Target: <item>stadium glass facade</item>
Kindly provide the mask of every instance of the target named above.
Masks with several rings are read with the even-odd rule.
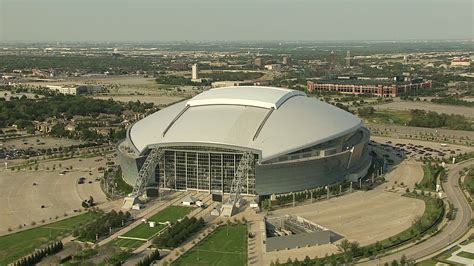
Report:
[[[156,169],[156,179],[161,188],[180,190],[195,190],[216,193],[229,193],[231,188],[232,181],[243,153],[235,150],[204,147],[171,147],[162,149],[164,154]],[[242,188],[242,194],[255,195],[255,168],[252,167],[253,171],[247,174],[247,179]]]

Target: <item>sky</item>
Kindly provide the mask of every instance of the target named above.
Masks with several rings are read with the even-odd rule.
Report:
[[[278,40],[295,41],[370,40],[411,40],[474,39],[473,21],[474,7],[474,0],[154,0],[7,0],[0,0],[0,42],[11,41],[92,41],[129,42],[208,41],[274,41]]]

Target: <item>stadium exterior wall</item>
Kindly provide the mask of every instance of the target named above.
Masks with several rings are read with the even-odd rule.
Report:
[[[367,149],[368,142],[370,137],[368,130],[364,129],[364,133],[362,139],[354,147],[352,154],[350,150],[346,150],[330,156],[310,158],[302,160],[296,160],[274,163],[255,163],[255,194],[261,195],[279,194],[300,191],[333,184],[347,179],[351,176],[361,177],[366,174],[371,162]],[[135,157],[125,153],[118,149],[118,156],[119,162],[122,167],[123,177],[126,182],[133,186],[138,172],[146,157],[147,156],[139,156]],[[152,182],[154,184],[159,183],[160,175],[159,166],[157,166],[156,175]],[[209,192],[214,191],[214,189],[210,189]],[[212,184],[208,187],[213,188]],[[170,147],[163,148],[167,149],[172,148]],[[193,190],[190,186],[188,189]],[[163,186],[166,188],[174,188]]]

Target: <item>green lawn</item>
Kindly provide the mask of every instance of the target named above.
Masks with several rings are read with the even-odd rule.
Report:
[[[464,179],[464,185],[465,187],[471,195],[472,196],[474,196],[474,169],[470,169],[467,173],[467,174]]]
[[[390,110],[386,109],[388,110],[376,110],[373,116],[369,119],[377,121],[377,123],[390,124],[406,125],[410,120],[411,119],[411,115],[409,111],[400,111]]]
[[[145,243],[145,241],[136,240],[132,239],[124,239],[116,238],[110,243],[113,245],[118,247],[131,248],[135,249],[139,247]]]
[[[79,215],[46,225],[16,233],[15,233],[0,237],[0,265],[4,265],[30,253],[42,245],[51,241],[64,234],[70,233],[74,228],[84,224],[99,216],[98,214],[92,213],[86,213]]]
[[[243,225],[239,224],[239,225],[222,226],[216,231],[198,244],[172,264],[173,265],[234,265],[247,265],[247,225]]]
[[[439,175],[444,173],[444,172],[441,167],[436,167],[435,165],[425,164],[424,166],[423,164],[423,169],[424,173],[423,178],[417,186],[417,188],[421,189],[425,189],[431,191],[435,191],[436,187],[436,180]]]
[[[163,222],[168,221],[174,223],[179,219],[185,216],[194,209],[190,207],[176,206],[170,206],[149,218],[148,221]],[[164,225],[156,224],[156,226],[152,228],[147,224],[140,224],[140,225],[127,232],[122,236],[130,237],[134,237],[139,238],[148,239],[161,230],[166,226]]]
[[[457,256],[458,256],[474,260],[474,253],[471,253],[466,251],[462,251],[458,253]]]

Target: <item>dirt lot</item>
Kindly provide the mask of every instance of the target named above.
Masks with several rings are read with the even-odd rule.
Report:
[[[75,145],[82,143],[81,141],[72,139],[58,138],[38,136],[36,137],[20,138],[16,139],[8,140],[4,142],[0,142],[0,147],[2,147],[10,149],[29,149],[27,148],[39,149],[56,148],[68,146]]]
[[[384,191],[383,187],[378,188],[367,192],[358,191],[348,195],[328,200],[307,205],[281,209],[273,212],[273,216],[295,215],[303,217],[314,222],[330,229],[344,236],[352,241],[357,241],[362,245],[366,245],[381,240],[385,239],[402,231],[410,227],[415,216],[421,216],[424,211],[424,202],[420,200],[404,197],[397,193]]]
[[[411,160],[405,160],[400,164],[394,167],[386,176],[388,183],[383,185],[389,187],[394,186],[402,190],[408,187],[411,191],[415,187],[415,183],[419,183],[422,179],[424,173],[423,172],[422,163]]]
[[[37,171],[18,171],[13,172],[4,168],[0,169],[0,202],[2,202],[2,208],[0,208],[0,235],[7,233],[7,228],[17,229],[20,224],[30,227],[34,220],[37,224],[41,224],[43,220],[47,221],[54,220],[56,216],[62,217],[66,213],[70,215],[74,214],[73,210],[81,208],[82,201],[92,196],[99,205],[99,207],[109,207],[106,198],[101,189],[99,181],[94,180],[100,175],[97,168],[104,165],[104,161],[96,161],[97,158],[90,158],[86,159],[74,159],[59,161],[53,161],[45,163],[40,163],[40,170]],[[58,174],[65,168],[73,165],[73,170],[68,172],[64,175]],[[78,184],[78,179],[83,176],[87,178],[84,184]],[[53,168],[54,163],[57,170],[41,170],[46,167]],[[58,169],[60,164],[62,164],[62,169]],[[44,208],[40,207],[44,204]]]
[[[372,106],[377,109],[405,110],[418,109],[429,111],[434,111],[439,113],[456,114],[463,115],[467,117],[474,118],[474,108],[458,106],[435,104],[427,102],[405,101],[399,101],[395,102],[385,104],[377,105]]]

